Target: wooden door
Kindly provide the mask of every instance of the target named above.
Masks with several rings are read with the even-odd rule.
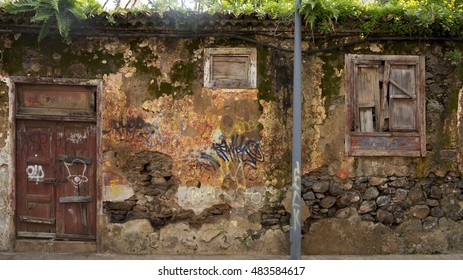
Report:
[[[89,122],[57,121],[17,120],[17,183],[17,238],[44,238],[74,240],[89,239],[95,239],[96,231],[96,150],[95,123]]]

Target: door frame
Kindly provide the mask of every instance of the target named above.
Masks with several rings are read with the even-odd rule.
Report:
[[[46,240],[42,242],[35,240],[26,244],[20,244],[23,239],[19,240],[16,237],[16,218],[17,220],[16,197],[17,190],[16,181],[16,167],[17,145],[16,132],[17,126],[16,122],[17,108],[17,94],[16,85],[28,84],[33,85],[42,85],[46,86],[55,85],[78,86],[92,86],[96,88],[95,106],[96,108],[96,161],[96,191],[96,237],[95,246],[89,246],[89,250],[99,252],[102,244],[102,237],[101,233],[104,226],[103,206],[102,201],[103,190],[100,176],[102,168],[101,162],[102,154],[101,144],[102,140],[101,136],[102,126],[102,94],[103,80],[97,79],[50,78],[30,77],[18,76],[13,76],[6,79],[9,86],[9,102],[10,144],[10,163],[9,167],[10,179],[9,208],[11,209],[9,222],[10,226],[9,232],[13,247],[13,251],[42,251],[41,247],[48,251],[56,248],[61,252],[68,252],[81,251],[83,246],[72,246],[73,243],[83,243],[78,241],[70,241],[67,247],[53,244],[64,243],[64,241],[54,241]]]

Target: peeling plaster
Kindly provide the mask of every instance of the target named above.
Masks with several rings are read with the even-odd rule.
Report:
[[[184,209],[192,209],[197,215],[201,214],[204,210],[217,204],[228,204],[234,208],[245,208],[251,212],[260,209],[268,202],[269,198],[267,194],[271,195],[270,199],[275,192],[271,189],[261,187],[257,188],[235,189],[223,189],[212,186],[203,186],[200,188],[181,186],[179,187],[177,193],[177,203]]]
[[[459,169],[460,173],[463,173],[463,87],[462,87],[459,92],[458,97],[457,118],[457,122],[458,150],[459,150],[458,157]]]

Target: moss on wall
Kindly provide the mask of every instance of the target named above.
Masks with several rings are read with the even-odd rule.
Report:
[[[339,97],[342,79],[341,75],[337,74],[336,70],[340,70],[343,69],[343,55],[340,53],[336,53],[335,55],[321,56],[319,57],[324,61],[322,68],[323,68],[322,89],[322,97],[325,98],[324,107],[325,105],[325,111],[328,112],[332,101],[338,97]]]
[[[259,91],[258,94],[258,98],[267,101],[275,100],[275,97],[273,95],[271,79],[269,67],[270,66],[269,55],[269,48],[259,47],[257,50],[257,80],[258,84],[257,86]]]
[[[4,70],[11,75],[24,76],[30,74],[41,76],[48,76],[72,78],[94,78],[98,75],[115,72],[124,64],[123,54],[120,53],[113,55],[105,51],[95,51],[91,52],[83,50],[76,51],[72,51],[69,45],[65,43],[59,38],[49,38],[38,44],[34,36],[22,34],[17,40],[13,40],[12,47],[4,50]],[[82,65],[78,72],[71,65]],[[37,67],[30,67],[37,64]]]

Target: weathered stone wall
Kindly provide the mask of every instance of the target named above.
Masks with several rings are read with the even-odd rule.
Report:
[[[81,37],[68,42],[50,38],[38,46],[33,36],[4,35],[0,48],[3,58],[0,70],[5,81],[11,76],[99,79],[103,81],[102,96],[101,169],[103,220],[98,231],[101,238],[101,250],[122,253],[285,254],[289,252],[291,128],[292,62],[290,53],[223,38],[181,39]],[[461,133],[459,93],[462,66],[444,62],[445,53],[461,46],[449,43],[423,43],[385,42],[355,46],[303,57],[303,209],[304,254],[415,253],[453,252],[461,250],[462,187],[459,162]],[[426,54],[426,121],[428,155],[424,158],[380,157],[346,157],[344,150],[345,117],[344,53],[407,54]],[[254,89],[203,89],[203,49],[207,47],[254,47],[258,53],[258,87]],[[0,175],[0,210],[11,208],[11,190],[7,173],[11,156],[8,117],[8,86],[4,82],[0,86],[0,119]],[[10,224],[11,211],[0,211],[0,248],[8,249]],[[256,40],[289,48],[291,42],[257,35]]]
[[[11,186],[10,182],[11,166],[10,141],[11,137],[9,128],[10,128],[8,115],[9,113],[9,91],[7,85],[4,81],[0,81],[0,251],[11,249],[10,230],[11,230],[10,225],[11,215],[12,211],[10,202],[11,196]]]

